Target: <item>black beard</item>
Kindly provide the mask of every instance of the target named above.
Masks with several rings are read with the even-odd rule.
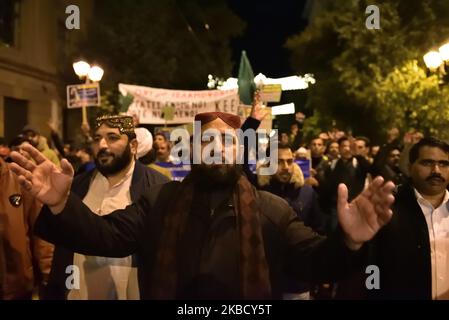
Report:
[[[201,164],[192,165],[191,171],[191,175],[196,185],[200,188],[204,190],[213,190],[220,189],[232,186],[236,184],[243,172],[243,168],[241,165],[229,164],[225,164],[218,166],[209,165]]]
[[[98,171],[106,177],[116,174],[127,167],[131,162],[132,158],[131,151],[129,144],[128,144],[124,151],[121,155],[114,155],[113,156],[113,160],[109,163],[105,165],[100,163],[98,160],[99,156],[103,153],[112,155],[113,154],[108,153],[105,149],[100,150],[95,158],[95,164]]]

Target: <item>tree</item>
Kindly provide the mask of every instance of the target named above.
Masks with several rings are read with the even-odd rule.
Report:
[[[391,72],[381,81],[375,83],[376,98],[383,111],[379,113],[379,120],[384,123],[388,123],[401,128],[405,123],[408,128],[415,128],[428,134],[439,136],[445,139],[449,138],[447,127],[449,123],[449,93],[447,88],[439,86],[439,79],[435,75],[428,77],[423,69],[418,66],[418,61],[412,59],[404,65],[395,69]]]
[[[376,3],[380,9],[380,30],[370,30],[365,27],[365,9],[369,3],[365,1],[338,1],[325,1],[321,13],[312,21],[304,32],[289,39],[286,45],[292,52],[292,66],[302,73],[309,72],[315,74],[317,82],[311,91],[309,103],[318,113],[320,119],[313,121],[318,125],[329,123],[331,119],[336,119],[339,126],[344,129],[351,128],[358,134],[366,134],[378,140],[384,131],[393,124],[404,129],[415,128],[424,132],[444,136],[445,132],[440,129],[448,124],[449,119],[445,110],[447,103],[447,89],[439,86],[436,77],[427,77],[424,65],[421,58],[424,53],[434,46],[442,44],[449,34],[449,21],[447,17],[449,10],[449,2],[441,0],[383,0]]]
[[[230,76],[232,71],[230,40],[242,32],[245,24],[229,10],[224,0],[216,0],[212,1],[198,0],[177,1],[173,0],[131,0],[123,1],[95,0],[93,17],[89,23],[85,38],[70,52],[66,53],[66,63],[69,67],[76,58],[83,57],[89,61],[97,61],[105,70],[105,76],[101,83],[102,89],[108,101],[107,109],[118,103],[117,87],[119,82],[154,87],[184,89],[206,89],[208,73]],[[74,73],[67,67],[67,72]]]

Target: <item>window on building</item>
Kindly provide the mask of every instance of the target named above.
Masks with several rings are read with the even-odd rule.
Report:
[[[4,97],[4,124],[3,122],[4,130],[4,135],[7,141],[10,141],[20,133],[22,129],[28,122],[28,100],[22,100],[9,97]]]
[[[18,10],[19,0],[0,0],[0,46],[13,46],[15,43],[16,22],[17,14]]]

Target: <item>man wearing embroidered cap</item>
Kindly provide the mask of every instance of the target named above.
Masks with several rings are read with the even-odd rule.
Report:
[[[107,215],[114,210],[121,209],[139,199],[141,193],[152,185],[167,182],[166,178],[155,171],[146,167],[136,160],[136,156],[139,150],[132,117],[126,116],[105,116],[97,118],[93,138],[92,147],[96,169],[85,172],[74,179],[72,186],[72,192],[81,198],[86,206],[99,216]],[[116,259],[85,255],[66,250],[63,246],[57,246],[45,298],[50,299],[88,300],[119,299],[139,299],[136,264],[132,256]],[[79,286],[66,287],[66,267],[73,264],[79,271]]]
[[[145,193],[142,198],[133,205],[117,211],[105,218],[96,215],[68,190],[72,181],[72,170],[66,161],[62,161],[62,169],[55,167],[30,145],[27,150],[36,161],[36,166],[16,153],[11,154],[16,164],[14,170],[25,188],[46,204],[39,218],[37,230],[46,239],[86,254],[120,257],[136,253],[139,258],[139,279],[141,298],[148,299],[203,298],[249,299],[280,298],[283,290],[281,281],[284,271],[303,281],[325,281],[334,280],[350,271],[363,243],[371,239],[391,217],[392,191],[395,186],[391,183],[383,184],[383,178],[375,179],[370,187],[351,203],[347,203],[347,189],[344,185],[340,186],[338,207],[341,229],[327,239],[314,233],[299,221],[297,216],[284,200],[272,194],[254,189],[235,163],[206,163],[206,159],[202,159],[201,163],[192,165],[192,172],[181,182],[171,182]],[[205,135],[209,128],[222,135],[214,136],[223,147],[219,156],[227,159],[230,153],[234,157],[239,145],[235,129],[240,127],[240,119],[235,115],[216,112],[197,115],[194,119],[201,122],[201,134]],[[203,139],[199,150],[194,150],[194,157],[208,148]],[[46,180],[40,178],[41,174],[51,178]]]

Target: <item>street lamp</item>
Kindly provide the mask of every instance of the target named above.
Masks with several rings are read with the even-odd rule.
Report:
[[[424,61],[427,67],[428,68],[432,71],[436,71],[441,65],[443,62],[439,52],[437,51],[430,51],[423,56]]]
[[[437,73],[440,81],[438,83],[443,84],[449,83],[449,42],[440,47],[438,50],[430,51],[423,56],[423,58],[427,68],[431,71],[429,72]]]
[[[88,84],[92,81],[93,82],[97,82],[101,81],[102,77],[103,77],[104,71],[101,67],[97,66],[92,66],[86,62],[81,60],[73,63],[73,68],[76,75],[81,79],[85,79],[85,83]],[[83,104],[82,109],[83,126],[87,124],[87,115],[86,106]]]

